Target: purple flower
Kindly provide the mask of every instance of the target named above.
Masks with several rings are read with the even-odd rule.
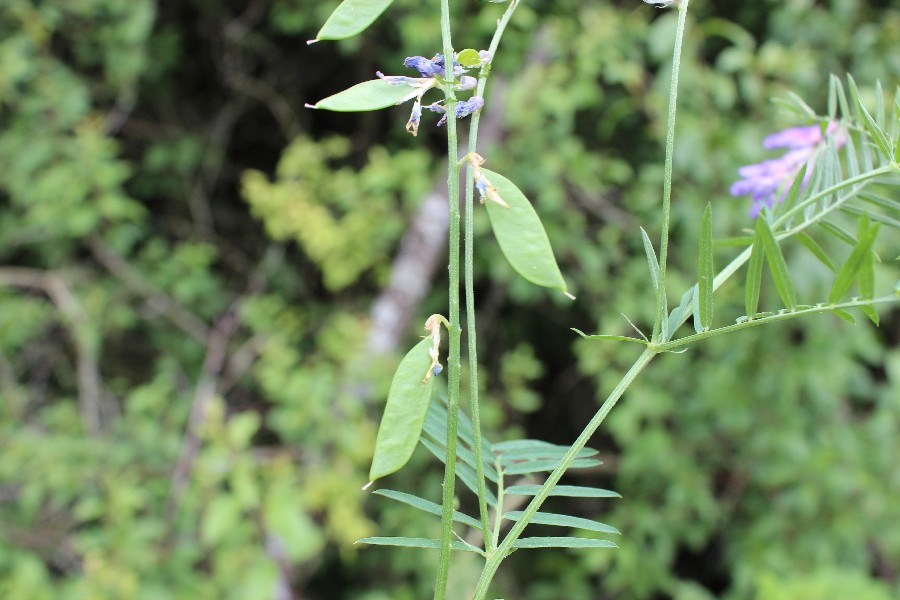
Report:
[[[468,100],[458,102],[455,107],[455,114],[457,118],[462,118],[471,114],[480,109],[484,106],[484,99],[479,96],[473,96]],[[439,101],[427,106],[430,111],[443,114],[442,118],[438,121],[437,125],[440,126],[447,122],[446,108]]]
[[[753,202],[749,214],[755,218],[763,207],[772,207],[776,201],[780,202],[804,163],[808,165],[801,186],[805,186],[808,182],[812,172],[817,151],[824,145],[827,136],[832,136],[839,148],[844,142],[844,135],[837,131],[838,127],[836,123],[829,123],[823,136],[822,126],[817,125],[790,128],[767,136],[762,142],[765,149],[784,148],[789,150],[781,157],[738,168],[738,173],[742,178],[731,185],[730,194],[736,197],[750,194]],[[779,189],[784,190],[779,197],[777,194]]]
[[[436,62],[437,56],[430,60],[422,56],[407,57],[403,62],[403,65],[409,68],[414,68],[418,70],[422,77],[433,77],[444,74],[443,59],[441,58],[440,62]]]

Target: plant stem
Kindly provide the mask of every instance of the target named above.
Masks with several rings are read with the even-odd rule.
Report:
[[[556,468],[548,477],[537,494],[526,507],[521,517],[513,526],[502,542],[488,557],[475,591],[474,600],[484,600],[493,577],[502,561],[510,552],[513,544],[518,538],[572,462],[578,455],[615,405],[640,372],[647,366],[658,352],[648,347],[638,358],[626,374],[622,378],[566,453]]]
[[[464,224],[464,254],[466,314],[470,404],[474,438],[474,448],[480,517],[485,541],[485,548],[489,553],[496,544],[490,530],[486,499],[482,442],[480,419],[476,319],[474,300],[474,180],[472,167],[468,166],[466,172]],[[496,29],[488,51],[494,56],[501,38],[519,0],[511,0]],[[468,145],[468,153],[476,153],[481,110],[471,116]],[[482,67],[475,95],[483,97],[487,80],[491,70],[491,62]]]
[[[449,0],[441,0],[441,26],[445,71],[444,93],[447,120],[448,154],[449,253],[449,316],[448,397],[447,452],[443,488],[440,555],[435,585],[434,600],[443,600],[446,596],[446,590],[449,572],[450,549],[455,490],[456,449],[460,387],[460,344],[461,340],[459,284],[460,264],[460,231],[458,150],[455,108],[453,52],[450,25]]]
[[[677,103],[677,95],[682,45],[689,0],[682,0],[679,6],[679,14],[674,47],[668,109],[665,157],[663,198],[663,219],[660,248],[656,311],[656,316],[651,340],[656,341],[660,336],[660,341],[666,341],[671,333],[666,330],[668,313],[665,286],[671,207],[671,194],[674,150],[675,122]]]

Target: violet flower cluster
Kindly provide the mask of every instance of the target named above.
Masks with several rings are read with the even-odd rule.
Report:
[[[781,202],[803,165],[807,167],[801,186],[806,186],[812,173],[817,153],[825,144],[830,136],[839,148],[845,143],[845,136],[836,123],[832,121],[824,129],[820,124],[790,128],[767,136],[762,142],[765,149],[784,148],[789,150],[781,157],[741,167],[737,172],[742,178],[730,186],[730,194],[736,197],[750,194],[753,203],[750,210],[750,215],[755,218],[764,207],[773,207],[776,202]]]
[[[399,85],[409,85],[415,89],[399,103],[415,98],[406,130],[416,136],[423,111],[422,98],[426,92],[443,82],[446,74],[445,61],[443,54],[439,54],[430,59],[420,56],[407,57],[403,62],[404,66],[418,70],[421,77],[387,76],[380,72],[376,72],[378,77],[392,84]],[[477,84],[477,78],[464,74],[469,70],[454,59],[453,64],[453,76],[456,81],[455,89],[461,91],[474,89]],[[472,96],[469,100],[457,102],[454,112],[457,118],[465,117],[481,109],[485,100],[479,96]],[[424,107],[433,112],[440,113],[443,115],[436,125],[442,126],[447,120],[446,110],[441,100]],[[492,57],[488,51],[479,51],[481,61],[476,67],[489,63]]]

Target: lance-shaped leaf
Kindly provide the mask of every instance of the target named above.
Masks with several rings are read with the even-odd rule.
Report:
[[[856,245],[839,270],[828,296],[829,302],[834,303],[838,302],[849,289],[852,283],[857,277],[864,263],[871,251],[881,223],[874,223],[870,228],[868,225],[869,221],[864,212],[860,230],[865,230],[865,235],[860,235]]]
[[[317,102],[312,108],[341,112],[356,112],[377,110],[393,106],[415,95],[415,89],[411,86],[404,84],[393,84],[381,79],[376,79],[361,83]]]
[[[701,220],[701,227],[699,245],[698,290],[698,296],[699,312],[697,322],[697,328],[698,332],[709,329],[713,316],[713,284],[715,275],[714,271],[712,229],[711,204],[708,203]]]
[[[763,249],[777,290],[783,302],[788,309],[794,310],[797,304],[796,293],[783,254],[765,216],[759,216],[756,221],[756,239],[760,241]]]
[[[596,498],[620,498],[621,495],[613,491],[600,488],[587,487],[583,486],[559,485],[555,485],[552,489],[549,495],[554,496]],[[532,484],[525,485],[515,485],[507,487],[505,491],[505,495],[513,495],[534,496],[538,494],[542,488],[542,485]]]
[[[373,545],[379,545],[398,546],[416,548],[423,548],[440,549],[440,539],[403,537],[368,537],[359,540],[355,543],[361,543]],[[484,554],[482,550],[466,542],[458,540],[451,540],[451,550],[475,552],[480,554]]]
[[[316,40],[340,40],[359,34],[367,28],[389,7],[393,0],[344,0],[333,12],[316,36]]]
[[[432,338],[428,337],[421,341],[406,354],[394,375],[389,392],[384,414],[377,434],[375,451],[369,477],[371,481],[397,471],[405,465],[414,451],[421,433],[432,392],[434,377],[430,377],[423,383],[423,378],[430,368],[431,362],[429,351],[433,344]]]
[[[380,489],[373,492],[373,494],[380,495],[406,504],[433,515],[442,516],[442,507],[438,504],[414,495],[398,491],[387,489]],[[476,529],[481,529],[481,525],[476,519],[458,511],[453,511],[453,520],[467,525]]]
[[[536,512],[528,522],[531,524],[540,524],[576,528],[604,533],[619,534],[620,532],[616,528],[606,524],[588,519],[553,513]],[[504,514],[503,518],[513,521],[519,521],[525,511],[511,511]]]
[[[814,239],[804,232],[801,231],[795,234],[796,239],[806,247],[824,265],[834,273],[837,269],[824,250]]]
[[[607,540],[565,537],[528,537],[518,539],[512,544],[513,548],[521,549],[532,548],[618,548],[616,544]]]
[[[653,286],[654,291],[657,290],[659,283],[659,265],[657,257],[651,241],[648,235],[644,229],[640,227],[641,234]]]
[[[537,285],[561,290],[568,295],[567,287],[556,261],[548,238],[540,219],[531,204],[521,191],[510,181],[497,173],[482,169],[483,173],[497,189],[500,196],[509,206],[505,207],[491,200],[485,203],[493,231],[504,255],[514,269],[525,279]]]
[[[892,144],[884,132],[879,126],[862,103],[859,96],[859,92],[854,79],[848,75],[848,80],[851,97],[857,108],[857,112],[866,128],[879,149],[884,153],[885,157],[891,157],[893,153]]]

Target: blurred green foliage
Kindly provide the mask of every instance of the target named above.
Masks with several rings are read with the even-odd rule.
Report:
[[[358,549],[352,541],[367,535],[434,535],[435,522],[362,492],[380,409],[397,356],[365,356],[369,305],[390,276],[392,256],[420,201],[440,179],[441,129],[406,136],[404,109],[336,118],[299,108],[382,71],[400,74],[403,56],[437,51],[437,10],[412,0],[401,0],[361,39],[305,46],[336,3],[289,0],[246,2],[7,0],[0,7],[0,503],[0,597],[38,599],[281,598],[279,590],[310,598],[413,599],[429,595],[434,555],[406,550]],[[879,330],[824,317],[713,340],[685,354],[663,357],[631,390],[592,445],[604,449],[606,464],[584,483],[618,489],[624,499],[576,504],[567,511],[613,524],[624,533],[616,552],[520,552],[501,570],[497,591],[509,598],[828,600],[837,596],[876,600],[900,595],[900,486],[895,461],[900,452],[900,314],[885,310]],[[578,301],[568,301],[519,280],[502,258],[479,211],[476,265],[486,422],[493,439],[515,434],[568,444],[633,358],[632,346],[578,342],[568,328],[622,334],[652,322],[653,299],[637,226],[656,236],[668,70],[675,14],[635,2],[542,1],[523,2],[498,54],[486,109],[499,116],[501,134],[481,151],[491,168],[512,179],[534,201]],[[726,195],[738,165],[762,159],[761,138],[799,118],[767,100],[794,90],[823,112],[829,73],[851,72],[871,100],[879,77],[889,90],[900,80],[900,10],[888,1],[717,3],[693,0],[682,78],[675,170],[672,296],[691,284],[700,210],[713,201],[715,236],[730,236],[748,226],[745,204]],[[503,5],[457,3],[457,46],[484,47]],[[438,500],[441,475],[425,452],[419,452],[390,485]],[[820,268],[800,247],[788,249],[801,301],[818,301],[828,293]],[[881,236],[880,289],[891,289],[898,238]],[[741,313],[741,289],[722,288],[716,318]],[[443,277],[417,314],[442,311]],[[459,564],[454,582],[477,576],[471,565]],[[411,344],[421,328],[417,321],[404,331]]]

